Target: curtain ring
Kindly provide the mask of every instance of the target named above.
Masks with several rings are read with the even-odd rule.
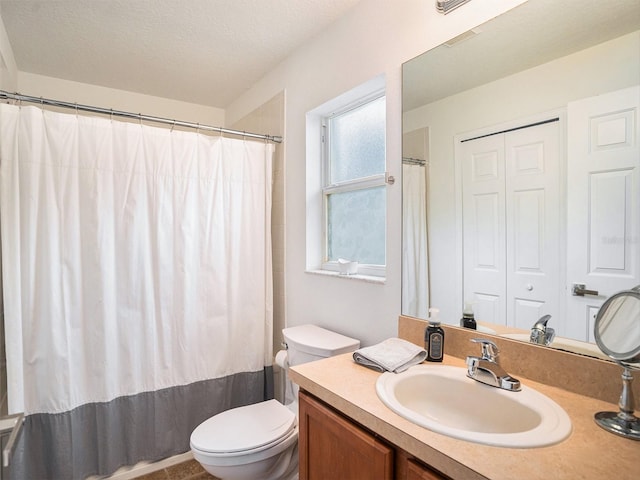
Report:
[[[113,108],[111,108],[110,111],[110,121],[113,122]]]
[[[174,119],[171,127],[170,132],[173,132],[176,124],[176,120]]]

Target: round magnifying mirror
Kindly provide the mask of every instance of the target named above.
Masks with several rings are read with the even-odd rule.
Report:
[[[632,380],[631,369],[640,369],[640,285],[632,289],[620,292],[605,300],[596,317],[594,332],[597,345],[607,355],[623,367],[622,381],[623,387],[619,402],[620,412],[600,412],[595,415],[596,422],[603,428],[611,432],[631,439],[640,440],[640,419],[634,416],[634,402],[631,384]]]
[[[612,296],[604,302],[596,317],[594,334],[598,347],[611,358],[619,363],[630,364],[640,363],[640,285],[630,290],[620,292]]]

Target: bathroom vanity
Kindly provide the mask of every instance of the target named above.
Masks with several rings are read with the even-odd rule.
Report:
[[[617,410],[615,403],[529,379],[516,370],[522,383],[555,400],[571,418],[572,432],[566,440],[551,446],[539,448],[506,448],[489,446],[457,439],[433,432],[402,418],[382,403],[376,393],[376,383],[381,374],[354,363],[350,354],[293,367],[290,371],[291,379],[301,387],[300,406],[300,480],[319,478],[443,479],[532,479],[636,479],[640,460],[640,442],[619,437],[603,430],[593,420],[594,413],[603,410]],[[420,330],[425,323],[408,319],[403,326],[401,317],[400,337],[412,341],[411,329]],[[443,365],[465,366],[463,356],[445,355]],[[554,355],[569,355],[567,365],[576,360],[576,354],[553,351]],[[603,362],[595,359],[577,358],[578,362]],[[614,396],[619,394],[619,383],[611,392]],[[457,350],[452,341],[448,346],[451,353]],[[530,346],[513,344],[517,348]],[[475,351],[471,345],[467,351]]]
[[[366,478],[384,480],[398,479],[421,480],[442,480],[448,478],[433,470],[406,452],[345,416],[319,399],[307,393],[299,392],[299,426],[300,478],[311,479],[342,478],[346,479]]]

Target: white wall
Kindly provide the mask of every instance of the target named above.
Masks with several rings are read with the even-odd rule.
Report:
[[[457,324],[462,305],[456,304],[453,292],[461,290],[461,279],[457,278],[451,260],[460,254],[456,250],[456,205],[454,167],[454,135],[545,112],[565,108],[568,102],[636,85],[640,76],[640,32],[635,32],[580,52],[407,112],[404,116],[404,129],[408,131],[427,126],[431,128],[430,177],[429,199],[431,290],[432,302],[441,309],[442,318],[449,323]],[[531,92],[531,86],[535,86],[535,92]]]
[[[8,39],[4,24],[0,16],[0,89],[12,92],[16,90],[16,85],[17,69],[12,49]]]
[[[225,111],[221,109],[127,91],[71,81],[24,72],[18,72],[18,91],[22,94],[59,100],[111,109],[192,122],[219,127],[225,126]]]
[[[227,109],[227,120],[232,123],[284,89],[286,93],[285,129],[286,251],[286,316],[288,325],[314,323],[360,339],[364,346],[397,334],[397,318],[400,313],[401,281],[401,181],[389,188],[387,198],[387,279],[384,285],[305,273],[306,262],[305,113],[379,74],[386,75],[387,93],[387,161],[389,173],[401,179],[401,63],[519,4],[525,0],[475,0],[446,16],[436,13],[434,0],[406,0],[399,2],[384,0],[363,0],[350,12],[284,61]]]

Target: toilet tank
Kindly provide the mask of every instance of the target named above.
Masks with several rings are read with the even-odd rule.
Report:
[[[284,339],[287,346],[288,363],[292,366],[332,356],[355,351],[360,347],[360,341],[334,332],[315,325],[302,325],[282,329]]]

